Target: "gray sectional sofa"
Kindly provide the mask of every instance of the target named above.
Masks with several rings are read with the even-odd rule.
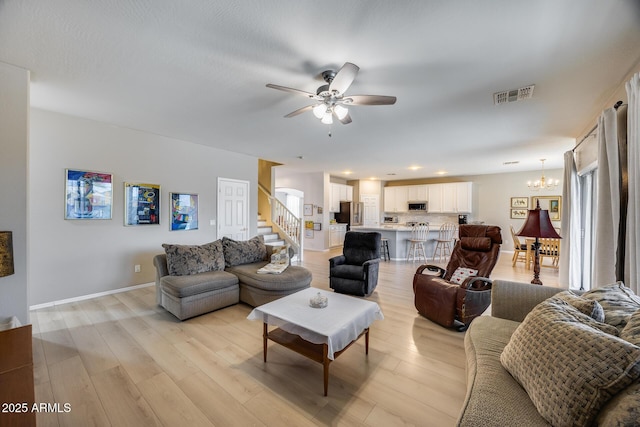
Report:
[[[491,316],[480,316],[473,321],[465,337],[465,348],[467,359],[467,394],[457,425],[473,427],[543,426],[560,425],[636,426],[640,423],[640,298],[619,283],[577,295],[561,289],[506,281],[494,280],[492,290]]]
[[[281,274],[262,274],[257,271],[269,263],[272,254],[270,247],[265,245],[262,235],[246,241],[238,241],[226,238],[202,245],[163,245],[165,253],[154,256],[154,264],[156,268],[156,302],[179,319],[183,320],[235,304],[241,301],[255,307],[309,287],[312,279],[311,271],[303,267],[289,265]],[[273,251],[281,251],[280,247]]]

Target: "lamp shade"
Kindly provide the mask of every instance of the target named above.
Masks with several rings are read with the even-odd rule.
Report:
[[[560,239],[561,237],[556,231],[550,219],[548,210],[541,210],[538,201],[536,208],[528,211],[528,214],[525,223],[522,228],[518,233],[519,236],[542,238],[553,238]]]
[[[12,231],[0,231],[0,277],[8,276],[14,274],[14,263],[13,254],[12,235]]]

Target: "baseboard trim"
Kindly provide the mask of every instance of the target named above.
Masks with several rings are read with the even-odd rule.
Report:
[[[55,301],[30,306],[29,310],[31,311],[54,306],[76,302],[103,296],[126,292],[131,290],[138,289],[155,285],[155,282],[152,282],[143,284],[126,287],[108,291],[91,294]]]

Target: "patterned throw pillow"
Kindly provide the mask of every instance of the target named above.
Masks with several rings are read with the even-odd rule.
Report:
[[[638,426],[640,418],[640,382],[636,381],[635,383],[629,386],[616,395],[600,412],[596,420],[595,425],[602,427],[614,426],[619,427],[625,427]]]
[[[264,238],[261,234],[245,241],[237,241],[223,236],[222,243],[226,268],[227,267],[246,264],[267,260],[267,254],[266,247],[264,243]]]
[[[585,292],[582,297],[598,301],[604,310],[605,316],[605,322],[622,330],[633,313],[640,309],[640,297],[636,296],[633,292],[621,282],[598,288]]]
[[[220,240],[203,245],[183,245],[163,244],[167,258],[167,266],[170,275],[176,276],[191,275],[204,272],[213,271],[219,271],[224,269],[225,263],[222,245]]]
[[[570,291],[564,291],[555,295],[553,297],[564,301],[595,320],[599,322],[604,322],[605,316],[603,308],[597,301],[579,296]]]
[[[450,280],[451,282],[456,283],[461,285],[465,280],[465,279],[469,277],[476,276],[478,272],[478,270],[467,268],[458,267],[454,272]]]
[[[640,310],[638,310],[632,315],[631,315],[626,325],[620,333],[620,338],[621,338],[638,346],[640,346]]]
[[[290,261],[289,254],[289,245],[273,246],[270,259],[270,263],[278,265],[279,264],[284,264],[288,265]]]
[[[501,355],[501,363],[524,388],[540,414],[552,425],[563,426],[569,425],[582,426],[591,425],[601,408],[616,394],[640,378],[640,348],[591,326],[597,322],[566,303],[561,304],[550,298],[534,308],[516,330]],[[615,329],[608,324],[605,328]]]

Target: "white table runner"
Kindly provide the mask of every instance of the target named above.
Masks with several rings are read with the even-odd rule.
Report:
[[[334,360],[334,353],[343,349],[357,337],[376,320],[385,319],[377,303],[349,296],[313,288],[309,288],[255,308],[248,316],[248,320],[259,320],[271,325],[276,326],[287,332],[297,335],[314,344],[328,344],[328,358]],[[310,306],[310,299],[319,292],[328,298],[328,306],[324,308],[314,308]]]

